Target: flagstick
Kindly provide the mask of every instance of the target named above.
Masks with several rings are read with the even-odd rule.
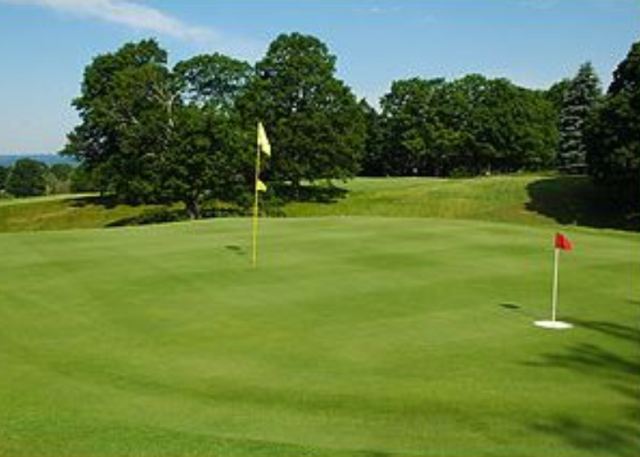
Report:
[[[257,233],[258,229],[259,197],[258,184],[260,169],[260,148],[259,143],[257,143],[256,150],[256,163],[254,185],[254,196],[253,219],[253,239],[252,262],[254,269],[257,265],[257,246],[258,240]]]
[[[556,247],[554,255],[554,268],[553,279],[552,302],[552,320],[535,321],[534,324],[539,327],[558,330],[569,329],[573,327],[570,323],[559,321],[557,319],[558,284],[559,282],[559,258],[561,249]]]
[[[554,277],[553,281],[552,304],[552,321],[556,322],[557,301],[558,297],[559,261],[560,248],[555,248],[554,261]]]

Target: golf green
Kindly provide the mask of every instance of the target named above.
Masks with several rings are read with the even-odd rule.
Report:
[[[640,365],[639,235],[586,229],[567,230],[576,250],[562,255],[560,269],[560,317],[576,325],[571,331],[552,331],[535,328],[532,321],[549,317],[553,228],[493,223],[428,219],[331,217],[262,220],[259,267],[250,268],[250,221],[241,218],[122,229],[0,234],[0,456],[304,456],[500,456],[509,457],[640,456],[640,407],[637,384]]]

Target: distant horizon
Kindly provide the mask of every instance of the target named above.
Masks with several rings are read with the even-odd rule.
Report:
[[[25,156],[55,156],[64,157],[58,152],[32,152],[26,151],[24,152],[0,152],[0,157]]]

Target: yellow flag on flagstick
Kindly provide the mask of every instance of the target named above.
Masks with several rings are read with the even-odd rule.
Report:
[[[260,176],[261,167],[260,165],[262,152],[269,157],[271,156],[271,147],[265,130],[263,125],[260,121],[257,126],[257,145],[255,171],[255,190],[253,214],[253,224],[252,262],[254,269],[257,265],[258,243],[258,230],[259,208],[259,193],[268,191],[265,183],[261,181]]]
[[[257,140],[259,149],[267,156],[271,156],[271,146],[268,139],[266,132],[262,123],[260,122],[258,125],[258,131],[257,136],[258,134]]]

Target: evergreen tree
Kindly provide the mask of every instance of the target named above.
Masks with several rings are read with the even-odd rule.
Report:
[[[636,42],[632,47],[627,57],[620,64],[614,73],[614,77],[604,101],[596,110],[588,125],[586,132],[589,172],[597,183],[604,185],[613,191],[616,201],[633,206],[637,211],[640,205],[640,42]]]
[[[557,162],[559,170],[567,173],[586,172],[586,148],[584,134],[586,122],[601,96],[600,83],[591,63],[585,63],[580,68],[576,76],[570,83],[566,89],[563,100],[559,123],[560,138]]]

